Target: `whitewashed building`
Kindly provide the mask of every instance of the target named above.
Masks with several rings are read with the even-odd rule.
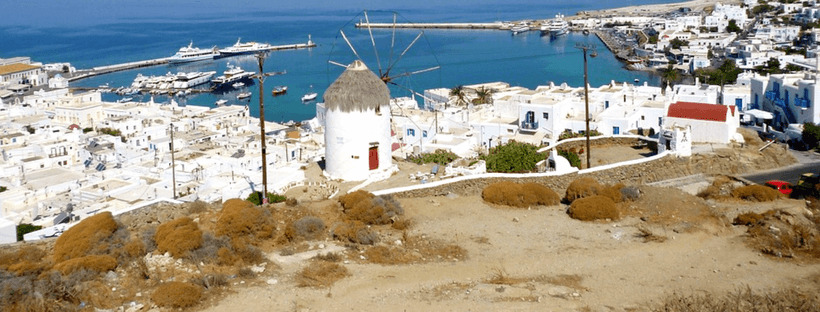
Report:
[[[715,104],[684,102],[677,102],[669,105],[667,115],[664,119],[664,129],[670,129],[677,127],[690,127],[691,131],[692,142],[697,143],[717,143],[726,144],[733,140],[739,126],[739,114],[734,106],[730,106]]]

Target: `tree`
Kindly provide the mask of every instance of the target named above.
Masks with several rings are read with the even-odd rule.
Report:
[[[581,160],[578,154],[572,151],[558,150],[558,155],[563,157],[568,160],[570,164],[572,167],[581,168]]]
[[[487,170],[490,172],[505,172],[509,173],[516,172],[530,172],[536,169],[536,164],[540,161],[546,159],[545,155],[537,152],[538,148],[531,144],[511,141],[506,144],[494,147],[490,149],[487,155],[481,156],[481,159],[485,160],[487,164]]]
[[[717,85],[732,84],[736,82],[738,75],[743,71],[737,67],[735,62],[731,60],[726,60],[721,66],[715,69],[697,69],[695,76],[708,84]]]
[[[739,33],[742,32],[742,29],[737,25],[736,20],[732,19],[730,20],[729,20],[727,28],[726,26],[726,31],[729,32]]]
[[[817,148],[820,141],[820,126],[813,123],[804,123],[803,128],[802,135],[802,139],[804,143],[809,149],[813,149]]]
[[[466,93],[463,85],[459,85],[451,89],[449,94],[451,97],[455,97],[456,105],[462,105],[467,102],[465,101]],[[445,105],[445,110],[446,108],[446,103]]]
[[[778,59],[771,57],[773,58],[768,59],[765,65],[760,65],[755,67],[755,70],[761,73],[766,74],[766,73],[771,74],[778,74],[783,72],[780,67],[780,63]]]
[[[658,40],[658,36],[657,35],[653,35],[653,36],[648,37],[648,43],[653,44],[657,44]]]
[[[262,193],[263,192],[257,191],[251,193],[246,200],[257,205],[261,205],[262,201],[261,197]],[[279,195],[272,193],[269,192],[267,196],[268,200],[268,203],[277,203],[285,201],[287,199],[285,196]]]
[[[680,78],[680,74],[678,72],[671,63],[666,69],[661,70],[662,85],[665,87],[668,85],[672,85],[673,82],[677,82]]]
[[[493,92],[491,89],[484,87],[480,87],[480,88],[476,90],[476,92],[477,98],[473,100],[474,105],[475,104],[491,104],[493,100],[492,97]]]
[[[671,48],[675,49],[679,49],[683,46],[688,46],[689,44],[689,42],[685,40],[682,40],[678,38],[677,38],[670,40],[670,44]]]

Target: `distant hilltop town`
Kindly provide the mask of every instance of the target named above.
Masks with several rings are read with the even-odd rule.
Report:
[[[820,110],[816,109],[819,68],[816,24],[820,18],[820,7],[813,1],[759,3],[747,0],[741,5],[718,4],[706,11],[677,10],[673,12],[601,17],[579,15],[567,19],[572,30],[592,29],[618,55],[636,69],[655,68],[665,81],[662,86],[616,81],[598,86],[575,86],[552,83],[531,89],[495,82],[426,90],[416,98],[389,98],[389,93],[373,95],[345,87],[381,81],[363,64],[351,64],[324,96],[313,119],[289,123],[264,122],[267,163],[263,163],[260,119],[250,116],[248,106],[184,106],[171,102],[104,102],[99,90],[71,91],[67,77],[76,70],[68,63],[40,64],[24,56],[0,60],[0,244],[16,240],[7,234],[16,224],[29,223],[48,228],[25,237],[32,240],[59,234],[63,226],[105,210],[117,214],[160,203],[199,200],[213,202],[245,197],[263,189],[263,168],[267,168],[267,190],[281,195],[296,186],[312,186],[310,198],[325,199],[354,188],[347,182],[368,183],[392,176],[398,170],[392,162],[444,149],[462,158],[473,158],[491,148],[516,140],[545,148],[585,133],[588,119],[590,134],[607,137],[639,136],[658,142],[659,152],[686,157],[698,152],[692,145],[708,143],[731,146],[744,141],[737,128],[745,126],[781,142],[800,143],[803,123],[820,123]],[[432,174],[442,181],[455,176],[485,174],[486,168],[449,165]],[[550,163],[540,167],[539,172],[569,172],[575,170],[551,154]],[[306,168],[322,162],[325,174],[314,176],[306,173]],[[409,183],[415,185],[428,181],[419,175]]]

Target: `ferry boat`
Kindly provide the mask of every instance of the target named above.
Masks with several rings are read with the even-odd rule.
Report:
[[[541,26],[541,35],[544,36],[548,35],[552,38],[556,38],[563,35],[566,35],[568,32],[569,25],[564,19],[564,14],[559,14],[553,19],[552,19],[547,23]]]
[[[272,91],[272,95],[275,96],[283,94],[287,92],[288,87],[286,86],[275,86]]]
[[[186,89],[190,88],[209,82],[210,80],[216,73],[215,71],[210,71],[208,72],[190,72],[186,73],[182,72],[176,74],[176,80],[173,84],[173,88],[178,89]]]
[[[257,52],[266,51],[270,50],[272,46],[270,44],[264,43],[250,42],[242,43],[240,37],[233,46],[218,50],[220,54],[225,56],[229,56],[245,54],[249,54]]]
[[[249,92],[242,92],[237,95],[237,99],[241,100],[244,99],[249,98],[252,94]]]
[[[220,76],[211,80],[213,86],[217,88],[228,86],[232,86],[234,82],[245,81],[249,81],[256,72],[248,72],[237,66],[229,65],[227,70]]]
[[[211,49],[201,49],[197,47],[192,47],[192,41],[187,47],[180,48],[178,52],[169,58],[168,57],[168,62],[172,64],[177,64],[205,60],[213,59],[219,55],[219,51],[215,47]]]
[[[513,35],[516,35],[520,33],[526,32],[530,30],[530,26],[525,22],[521,22],[511,27],[510,29]]]

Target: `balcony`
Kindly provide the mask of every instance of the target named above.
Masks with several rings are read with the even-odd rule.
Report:
[[[535,131],[539,128],[539,124],[538,121],[529,122],[525,121],[522,121],[520,126],[520,130],[523,131]]]
[[[765,98],[769,100],[773,101],[778,98],[779,98],[779,95],[774,91],[766,91],[765,94]]]
[[[797,97],[796,99],[795,97],[795,106],[800,107],[804,109],[806,109],[810,107],[810,100],[806,98],[801,98]]]

